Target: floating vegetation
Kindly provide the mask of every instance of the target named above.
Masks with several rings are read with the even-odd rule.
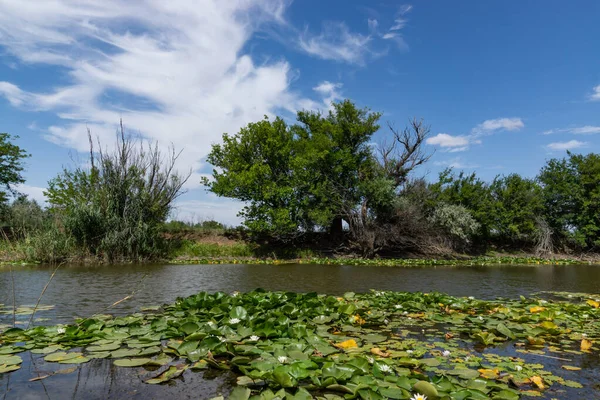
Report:
[[[243,258],[191,258],[170,260],[172,263],[183,264],[268,264],[272,265],[285,264],[308,264],[331,265],[378,266],[427,266],[431,265],[452,266],[474,266],[497,265],[507,265],[511,264],[520,265],[563,265],[584,264],[584,261],[572,259],[548,259],[532,257],[520,257],[505,256],[501,257],[478,257],[462,259],[375,259],[353,258],[302,258],[285,260],[275,259]]]
[[[549,293],[547,299],[535,298],[504,299],[486,301],[437,293],[373,292],[365,294],[347,293],[341,297],[256,290],[245,294],[203,293],[179,299],[173,304],[122,317],[103,315],[77,320],[76,324],[24,329],[10,328],[0,334],[0,374],[18,370],[23,360],[19,353],[29,350],[50,363],[81,364],[100,358],[112,359],[116,367],[138,368],[145,382],[152,385],[170,382],[188,372],[208,369],[228,371],[237,374],[237,383],[230,395],[231,399],[404,399],[486,399],[511,400],[527,396],[572,396],[582,385],[571,377],[590,366],[577,358],[585,356],[598,357],[600,334],[600,295]]]

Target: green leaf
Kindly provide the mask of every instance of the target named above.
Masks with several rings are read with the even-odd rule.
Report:
[[[114,365],[116,365],[122,367],[138,367],[147,364],[152,361],[150,358],[134,358],[130,359],[119,359],[114,361]]]

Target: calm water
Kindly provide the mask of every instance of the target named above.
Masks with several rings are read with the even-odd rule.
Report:
[[[515,297],[541,291],[600,292],[600,265],[556,266],[421,267],[411,268],[299,265],[128,265],[114,267],[64,266],[59,269],[40,303],[56,306],[53,310],[41,313],[39,317],[47,318],[42,324],[71,322],[75,317],[101,313],[125,314],[137,311],[140,306],[157,305],[171,302],[180,296],[187,296],[200,291],[248,291],[257,288],[276,290],[338,294],[348,291],[364,292],[370,289],[404,291],[438,291],[460,296],[473,296],[481,298]],[[168,396],[175,398],[210,398],[229,391],[231,376],[221,375],[212,376],[201,373],[185,373],[183,382],[159,387],[143,384],[135,369],[115,368],[106,360],[96,360],[67,375],[56,375],[43,381],[27,382],[30,378],[59,367],[44,362],[36,356],[23,355],[25,361],[21,370],[7,375],[0,375],[0,399],[127,398],[162,399]],[[12,304],[12,283],[14,279],[17,305],[34,304],[53,271],[48,267],[36,266],[32,267],[12,267],[0,267],[0,303]],[[132,298],[111,309],[106,307],[134,292]],[[0,324],[12,322],[5,315]]]

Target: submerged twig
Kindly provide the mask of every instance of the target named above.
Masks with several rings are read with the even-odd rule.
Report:
[[[119,304],[132,298],[141,288],[139,287],[147,277],[148,275],[149,274],[144,274],[144,275],[137,284],[134,289],[130,294],[119,300],[106,307],[99,312],[95,314],[90,317],[84,319],[80,322],[77,324],[80,325],[90,319],[95,315],[101,314],[113,307]]]
[[[60,263],[54,270],[39,296],[35,305],[27,326],[27,330],[28,329],[32,322],[40,302],[48,287],[55,275],[58,270],[64,263]]]

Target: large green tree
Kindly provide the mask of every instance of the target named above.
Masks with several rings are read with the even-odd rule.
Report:
[[[545,210],[545,217],[557,238],[569,239],[580,246],[591,248],[600,246],[600,155],[592,153],[585,155],[579,155],[568,152],[568,157],[561,159],[550,159],[542,169],[538,178],[543,187],[543,195]]]
[[[332,109],[326,114],[309,111],[298,111],[296,124],[289,126],[280,117],[272,121],[267,118],[261,121],[249,124],[234,135],[223,134],[223,144],[214,144],[207,160],[214,166],[213,179],[204,181],[211,191],[220,196],[235,198],[247,202],[242,212],[247,227],[253,231],[283,236],[316,229],[328,229],[339,230],[344,219],[348,220],[348,211],[355,208],[370,189],[368,183],[377,177],[377,162],[369,145],[372,136],[379,128],[378,121],[381,115],[355,106],[350,100],[332,104]]]
[[[24,162],[30,155],[23,149],[12,142],[19,138],[6,133],[0,133],[0,206],[4,207],[8,201],[9,197],[17,193],[15,185],[26,182],[22,174],[25,166]]]
[[[495,235],[506,241],[515,243],[529,243],[534,242],[543,212],[543,200],[541,186],[534,180],[524,178],[517,174],[512,174],[502,177],[496,177],[489,187],[494,201],[492,217],[493,221],[491,228],[495,231]]]

